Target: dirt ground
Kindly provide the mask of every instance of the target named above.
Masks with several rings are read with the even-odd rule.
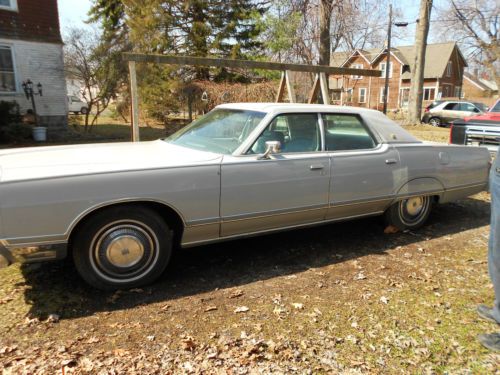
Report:
[[[488,277],[486,258],[489,223],[489,194],[482,193],[462,201],[436,206],[426,226],[418,231],[385,234],[381,218],[364,219],[196,248],[178,253],[160,281],[146,288],[113,293],[100,292],[87,287],[79,278],[70,262],[15,266],[0,270],[0,368],[4,374],[33,373],[68,374],[72,373],[115,374],[129,373],[286,374],[446,373],[485,374],[500,373],[500,355],[484,350],[475,339],[478,333],[500,330],[498,326],[479,319],[475,312],[477,303],[492,303],[493,291]]]

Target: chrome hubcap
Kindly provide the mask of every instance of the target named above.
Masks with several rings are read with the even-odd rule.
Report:
[[[90,258],[92,267],[102,278],[114,282],[128,282],[138,279],[151,270],[154,266],[158,258],[159,243],[157,238],[153,231],[142,223],[130,220],[111,223],[95,235],[92,242],[92,253]]]
[[[406,201],[406,211],[409,215],[413,216],[417,216],[422,210],[424,205],[423,198],[421,197],[413,197],[415,198],[411,198]]]
[[[122,235],[113,239],[106,249],[106,257],[111,264],[117,267],[130,267],[138,263],[144,254],[144,247],[140,241],[136,237],[129,235]]]

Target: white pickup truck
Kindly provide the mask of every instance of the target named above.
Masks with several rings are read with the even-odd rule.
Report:
[[[68,99],[68,112],[72,112],[75,114],[85,114],[88,112],[88,108],[87,103],[83,102],[81,99],[76,96],[72,95],[67,97]]]

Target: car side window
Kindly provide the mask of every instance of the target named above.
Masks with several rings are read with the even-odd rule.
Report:
[[[322,115],[325,128],[325,140],[326,150],[331,151],[343,151],[352,150],[371,149],[376,147],[377,143],[369,132],[365,127],[359,117],[355,115],[345,114],[324,114]]]
[[[266,141],[279,141],[281,146],[281,153],[289,153],[312,152],[321,150],[321,137],[317,113],[310,113],[298,114],[294,113],[292,114],[284,114],[276,116],[273,120],[262,133],[249,150],[249,153],[260,154],[266,152]]]
[[[447,110],[460,110],[459,103],[449,103],[442,109]]]

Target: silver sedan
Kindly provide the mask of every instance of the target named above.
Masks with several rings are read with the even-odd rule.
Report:
[[[430,213],[433,204],[452,201],[485,190],[491,158],[485,148],[422,143],[379,112],[365,109],[318,105],[248,103],[222,105],[166,139],[149,142],[46,147],[0,151],[0,221],[1,257],[5,263],[20,260],[32,262],[60,258],[71,255],[82,278],[97,288],[108,289],[137,287],[153,281],[165,270],[174,247],[182,248],[247,236],[374,215],[384,215],[387,222],[401,229],[415,229],[423,225]]]

